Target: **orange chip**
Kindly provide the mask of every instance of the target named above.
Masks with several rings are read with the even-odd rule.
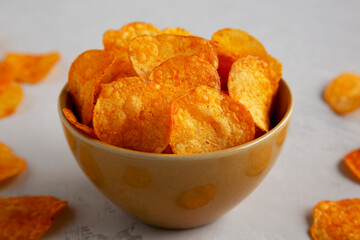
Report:
[[[176,35],[189,36],[193,35],[187,30],[179,27],[168,27],[170,28],[166,28],[161,31],[160,34],[171,34]]]
[[[360,181],[360,149],[358,149],[351,152],[344,157],[344,160],[345,164],[358,180]]]
[[[110,50],[111,55],[115,57],[117,60],[117,65],[116,69],[118,73],[117,72],[116,78],[125,77],[132,77],[137,76],[137,74],[133,67],[131,62],[129,58],[128,49],[120,48],[114,48]]]
[[[12,152],[10,148],[1,142],[0,143],[0,181],[16,175],[22,172],[26,169],[26,164],[25,160],[17,156]]]
[[[360,199],[347,199],[339,201],[322,201],[317,204],[314,208],[313,213],[313,224],[310,229],[310,234],[313,240],[329,240],[334,239],[343,240],[360,239]]]
[[[61,211],[67,204],[67,202],[48,196],[23,196],[25,197],[0,198],[0,239],[19,239],[36,240],[43,236],[52,224],[54,215]]]
[[[195,55],[207,61],[216,68],[218,67],[218,59],[215,51],[209,42],[203,38],[192,36],[184,36],[165,34],[152,37],[146,35],[135,38],[129,45],[129,56],[135,70],[140,77],[147,79],[152,70],[166,60],[178,55]]]
[[[160,86],[156,84],[147,83],[140,78],[134,77],[130,78],[121,78],[108,84],[104,84],[101,91],[94,109],[93,124],[96,135],[101,140],[107,143],[120,147],[139,151],[160,153],[166,148],[169,143],[170,117],[168,100],[166,96],[166,92],[163,92]]]
[[[272,68],[276,74],[278,79],[280,79],[282,76],[282,64],[274,57],[270,55],[269,54],[267,60],[270,65],[271,69]]]
[[[202,85],[206,85],[220,90],[220,80],[219,76],[215,67],[208,62],[196,56],[179,55],[179,56],[174,57],[167,60],[154,69],[151,73],[149,77],[149,81],[160,85],[162,89],[166,88],[168,93],[167,97],[172,100],[177,98],[189,92],[195,88]]]
[[[74,101],[77,111],[82,123],[86,125],[90,125],[92,117],[94,106],[100,83],[107,83],[112,81],[121,71],[121,64],[110,52],[102,50],[88,50],[81,54],[75,59],[70,68],[69,73],[68,85],[70,93]]]
[[[104,33],[103,39],[103,43],[105,50],[109,50],[113,48],[119,48],[128,49],[128,46],[131,40],[139,36],[144,35],[157,35],[160,31],[158,28],[151,24],[143,22],[134,22],[125,25],[119,30],[108,30],[108,31]]]
[[[218,90],[206,86],[202,86],[197,88],[188,94],[174,101],[171,106],[171,123],[170,144],[174,153],[181,154],[188,154],[195,153],[210,152],[240,145],[249,141],[253,140],[255,132],[254,122],[249,111],[241,104],[232,99]]]
[[[269,131],[271,123],[270,120],[273,101],[277,91],[279,79],[277,78],[276,74],[271,68],[269,64],[257,57],[251,56],[241,58],[234,63],[230,71],[228,85],[229,93],[230,97],[243,104],[249,109],[254,119],[255,124],[260,130],[265,132]]]
[[[52,68],[56,62],[60,59],[60,54],[57,52],[51,52],[51,53],[35,55],[28,54],[12,53],[8,53],[6,56],[6,62],[10,63],[14,67],[16,80],[20,82],[31,83],[37,83],[43,79],[48,73]]]
[[[335,112],[339,114],[345,114],[354,110],[360,107],[360,75],[353,73],[343,73],[338,76],[329,84],[325,90],[324,95],[324,99]]]
[[[14,82],[4,91],[0,93],[0,118],[5,117],[13,113],[21,102],[23,97],[23,92],[21,87],[19,83]]]
[[[15,78],[15,74],[14,69],[12,66],[12,65],[5,61],[1,62],[0,63],[0,94],[6,90],[11,84],[13,82]]]
[[[63,112],[67,120],[78,129],[83,132],[89,136],[93,138],[96,138],[96,136],[93,129],[89,127],[86,125],[79,123],[77,119],[72,111],[72,110],[65,108],[64,107]]]

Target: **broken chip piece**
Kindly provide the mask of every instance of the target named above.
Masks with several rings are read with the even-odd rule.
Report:
[[[152,36],[146,35],[140,36],[131,41],[129,47],[129,56],[135,70],[140,77],[147,79],[152,70],[168,59],[178,55],[195,55],[207,61],[217,69],[218,65],[218,59],[215,51],[208,41],[202,38],[194,36],[186,36],[163,34],[162,35]]]
[[[96,138],[96,136],[93,129],[88,126],[83,124],[78,121],[76,117],[72,111],[73,110],[67,109],[69,108],[64,108],[63,111],[63,113],[67,120],[78,129],[89,136],[93,138]]]
[[[15,74],[14,69],[11,64],[5,61],[1,62],[0,63],[0,94],[6,90],[13,82],[15,78]]]
[[[313,223],[310,229],[310,234],[313,240],[317,240],[354,239],[360,239],[360,199],[347,199],[339,201],[321,201],[314,207],[313,212]]]
[[[271,126],[271,113],[275,96],[277,92],[279,79],[268,63],[257,57],[250,56],[239,59],[234,63],[230,71],[228,84],[229,94],[232,98],[243,104],[248,108],[252,115],[255,123],[258,129],[257,131],[268,132]]]
[[[359,181],[360,181],[360,149],[357,149],[347,154],[344,158],[344,160],[345,164],[348,168]]]
[[[8,146],[7,147],[4,143],[0,142],[0,182],[8,178],[16,175],[22,172],[26,169],[26,163],[24,159],[15,155]]]
[[[343,73],[336,77],[333,81],[329,83],[324,92],[324,99],[328,104],[336,113],[341,114],[345,114],[355,110],[360,107],[360,75],[353,73]]]
[[[187,154],[209,152],[220,150],[239,145],[250,141],[254,139],[255,129],[253,118],[245,106],[232,99],[218,90],[206,86],[202,86],[197,88],[188,94],[172,102],[171,109],[171,121],[170,144],[174,153],[181,154]]]
[[[6,54],[5,61],[13,66],[15,73],[15,79],[20,82],[31,83],[37,83],[43,79],[47,75],[54,65],[60,58],[60,54],[58,52],[54,52],[43,54],[33,55],[35,54],[27,54],[17,53],[13,52],[15,53],[10,53]]]
[[[95,133],[99,139],[105,142],[119,147],[146,152],[152,152],[161,153],[169,144],[170,117],[169,110],[169,104],[166,95],[158,84],[151,84],[137,77],[121,78],[108,84],[104,84],[98,98],[94,109],[93,124]]]
[[[23,91],[21,85],[16,82],[13,82],[7,89],[0,93],[0,118],[5,117],[13,113],[17,108],[21,102],[23,98]]]
[[[0,198],[0,239],[19,239],[36,240],[43,236],[52,224],[54,215],[61,211],[67,204],[67,202],[50,196],[24,196],[22,197]]]

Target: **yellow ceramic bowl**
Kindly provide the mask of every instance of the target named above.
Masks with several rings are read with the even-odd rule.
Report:
[[[140,152],[119,148],[88,137],[76,129],[67,121],[62,112],[63,107],[71,107],[67,85],[63,89],[59,97],[58,110],[68,144],[78,164],[89,179],[105,196],[125,212],[142,221],[151,225],[166,228],[190,228],[206,224],[215,220],[233,208],[249,195],[261,182],[273,166],[280,152],[286,136],[288,126],[292,116],[293,108],[293,97],[288,85],[281,79],[274,116],[274,126],[271,131],[261,137],[243,145],[216,152],[190,155],[158,154]]]

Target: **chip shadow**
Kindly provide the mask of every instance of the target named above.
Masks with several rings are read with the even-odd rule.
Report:
[[[68,204],[66,207],[54,216],[54,220],[52,225],[49,229],[44,235],[44,237],[48,237],[49,238],[54,237],[65,229],[67,225],[71,225],[73,221],[72,221],[75,217],[75,212]]]

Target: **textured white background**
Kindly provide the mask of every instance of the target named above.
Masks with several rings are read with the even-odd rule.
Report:
[[[28,170],[17,177],[0,184],[0,196],[43,195],[52,195],[69,201],[69,207],[58,215],[54,224],[43,239],[144,239],[148,240],[175,239],[308,239],[312,208],[318,201],[360,197],[360,185],[348,175],[341,162],[343,156],[349,151],[360,147],[360,111],[344,116],[335,115],[322,100],[322,92],[327,83],[342,71],[360,71],[360,34],[359,1],[275,1],[198,1],[194,0],[168,1],[106,1],[94,0],[80,1],[66,0],[62,1],[38,0],[34,1],[0,0],[0,55],[12,50],[37,53],[55,50],[61,51],[62,58],[47,78],[39,85],[24,85],[25,98],[15,115],[0,120],[0,140],[11,146],[17,154],[27,159]],[[67,72],[73,59],[86,49],[102,48],[102,33],[109,28],[119,28],[130,21],[148,21],[159,27],[180,26],[199,36],[210,38],[213,32],[224,27],[242,28],[258,38],[270,53],[283,63],[284,77],[292,88],[295,98],[295,113],[286,143],[278,161],[263,183],[244,201],[229,213],[214,223],[200,228],[183,231],[169,231],[149,227],[128,216],[105,199],[85,177],[73,159],[65,141],[57,113],[56,105],[59,92],[67,80]]]

